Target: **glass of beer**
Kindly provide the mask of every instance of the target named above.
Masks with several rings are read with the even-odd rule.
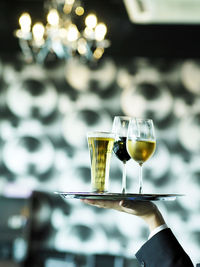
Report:
[[[155,135],[153,122],[151,119],[133,118],[130,121],[128,129],[127,146],[128,153],[129,153],[132,159],[136,161],[139,165],[140,166],[139,179],[139,194],[143,193],[142,169],[143,163],[147,161],[153,154],[155,150],[156,146],[156,139]]]
[[[113,147],[115,139],[115,135],[113,133],[107,132],[100,132],[96,131],[94,132],[90,132],[87,134],[89,150],[91,163],[91,188],[92,192],[103,193],[108,192],[109,182],[109,178],[110,164]]]

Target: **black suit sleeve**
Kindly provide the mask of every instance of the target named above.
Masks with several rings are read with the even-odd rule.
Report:
[[[172,232],[169,228],[168,228],[161,231],[156,234],[145,243],[136,254],[136,257],[142,266],[149,267],[187,267],[194,267],[189,257],[183,249],[182,247]]]

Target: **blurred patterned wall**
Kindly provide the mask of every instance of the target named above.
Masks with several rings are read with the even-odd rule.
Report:
[[[120,62],[105,57],[98,65],[88,66],[76,60],[70,60],[66,63],[60,62],[43,66],[25,64],[17,58],[10,60],[0,59],[0,147],[0,193],[7,195],[27,195],[32,191],[36,191],[36,203],[34,207],[33,229],[35,246],[39,246],[77,253],[106,253],[131,257],[148,237],[148,232],[144,224],[137,218],[111,211],[102,210],[84,205],[77,200],[60,201],[60,197],[54,195],[54,191],[90,191],[90,164],[86,136],[86,132],[90,130],[110,130],[114,115],[126,115],[153,118],[157,137],[157,146],[156,153],[144,166],[144,193],[182,193],[186,195],[172,202],[159,202],[158,204],[166,217],[169,225],[194,262],[200,262],[199,250],[200,246],[200,122],[200,62],[196,60],[173,60],[136,58]],[[110,174],[110,192],[121,192],[121,163],[113,155]],[[138,165],[131,160],[127,163],[128,192],[137,192]]]

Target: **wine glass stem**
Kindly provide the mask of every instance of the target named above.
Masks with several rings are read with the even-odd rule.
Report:
[[[139,164],[140,168],[139,166],[139,194],[142,194],[143,192],[143,185],[142,172],[142,164]]]
[[[124,194],[126,191],[126,162],[123,162],[123,168],[122,183],[122,193]]]

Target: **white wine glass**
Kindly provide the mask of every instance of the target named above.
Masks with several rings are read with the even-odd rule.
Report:
[[[131,118],[127,116],[115,116],[113,122],[112,131],[115,135],[115,143],[114,141],[113,151],[116,156],[123,164],[122,184],[122,193],[124,194],[126,191],[126,162],[131,158],[127,151],[126,144],[128,129],[129,122]]]
[[[140,167],[139,176],[139,194],[143,194],[143,184],[142,169],[143,163],[147,161],[153,154],[155,150],[156,146],[156,140],[153,122],[151,119],[136,118],[132,118],[129,123],[128,133],[127,138],[127,150],[132,159],[136,161],[138,163]]]

